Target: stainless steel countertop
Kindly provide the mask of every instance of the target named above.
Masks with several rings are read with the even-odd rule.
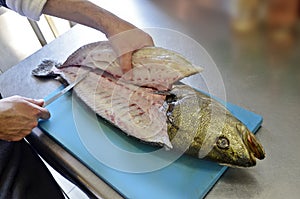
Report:
[[[266,150],[266,159],[258,162],[257,166],[247,169],[235,169],[229,168],[205,198],[283,198],[298,198],[300,193],[300,157],[299,152],[300,130],[300,48],[299,41],[295,40],[289,43],[275,42],[270,39],[264,30],[257,30],[243,34],[236,34],[230,27],[230,22],[225,5],[212,3],[207,6],[195,6],[187,12],[179,5],[180,1],[138,0],[133,1],[127,0],[102,0],[99,4],[116,14],[142,28],[151,27],[156,27],[172,29],[185,34],[202,45],[213,60],[221,76],[227,100],[263,116],[264,120],[262,126],[257,134]],[[53,80],[40,80],[32,77],[31,72],[43,59],[50,58],[62,62],[75,50],[82,45],[93,41],[106,39],[103,35],[94,30],[81,26],[75,26],[73,29],[41,49],[0,76],[1,93],[4,97],[16,94],[36,98],[43,98],[58,87],[59,83]],[[39,129],[35,129],[28,139],[51,164],[80,186],[92,197],[92,194],[106,198],[116,198],[121,197],[61,147]],[[208,90],[215,95],[222,95],[222,90],[217,82],[215,74],[207,72],[200,76],[194,77],[186,82],[203,90]],[[183,51],[188,48],[184,43],[178,45]],[[164,42],[155,35],[155,39],[159,45]],[[191,54],[191,59],[198,60]],[[211,70],[206,65],[206,70]]]

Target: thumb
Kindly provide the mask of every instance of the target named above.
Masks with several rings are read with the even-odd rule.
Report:
[[[39,117],[37,118],[45,119],[45,120],[50,118],[50,114],[48,110],[45,108],[43,108],[44,100],[42,99],[38,99],[25,98],[23,99],[35,105],[32,106],[37,109],[39,109],[40,112],[39,113],[37,116]]]
[[[50,113],[46,108],[40,107],[39,106],[40,112],[38,116],[40,118],[45,120],[49,119],[51,115],[50,114]]]
[[[51,116],[49,111],[45,108],[43,107],[44,101],[45,100],[36,100],[32,99],[34,100],[28,101],[32,103],[34,108],[39,110],[39,112],[37,116],[38,118],[46,120],[50,118],[50,116]]]

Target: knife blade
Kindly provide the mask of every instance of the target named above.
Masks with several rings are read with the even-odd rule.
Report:
[[[89,71],[85,73],[81,76],[77,78],[74,82],[70,84],[65,88],[50,98],[46,100],[45,101],[43,107],[46,107],[47,106],[59,98],[74,87],[84,79],[88,76],[89,72]]]

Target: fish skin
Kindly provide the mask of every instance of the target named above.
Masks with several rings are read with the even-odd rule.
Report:
[[[74,81],[77,77],[89,70],[90,70],[90,75],[73,89],[81,100],[91,108],[94,112],[122,130],[129,135],[148,143],[161,145],[176,151],[183,152],[192,156],[211,160],[218,163],[234,167],[248,167],[256,165],[256,158],[263,159],[265,155],[263,148],[253,134],[222,105],[215,100],[195,90],[188,86],[172,85],[179,79],[193,74],[196,72],[190,72],[183,74],[179,78],[169,77],[167,86],[153,88],[153,86],[143,78],[128,82],[126,78],[119,77],[118,71],[120,67],[117,62],[112,60],[114,56],[111,46],[106,42],[99,42],[84,46],[71,55],[63,65],[59,68],[63,74],[63,78],[70,83]],[[152,48],[141,49],[142,53],[135,52],[137,56],[133,56],[133,64],[141,70],[144,66],[148,71],[149,67],[147,63],[154,62],[158,68],[163,67],[169,62],[170,68],[183,67],[182,63],[189,62],[170,51],[168,56],[168,51],[164,49],[163,54],[161,48],[152,47]],[[103,55],[97,55],[97,62],[88,60],[93,53],[99,54],[103,48],[107,48]],[[162,90],[161,94],[156,94],[155,89]],[[150,77],[156,73],[149,73]],[[171,89],[165,92],[166,88]]]
[[[169,93],[173,95],[173,99],[169,100],[169,108],[167,112],[168,122],[168,134],[174,149],[176,150],[185,151],[185,153],[195,157],[208,159],[228,166],[237,167],[248,167],[256,165],[256,158],[263,159],[265,155],[265,153],[262,146],[252,133],[247,128],[243,123],[236,118],[221,104],[212,98],[185,85],[176,85]],[[256,145],[252,146],[246,138],[250,135],[253,143],[254,141]],[[220,140],[225,141],[225,145],[220,145]]]

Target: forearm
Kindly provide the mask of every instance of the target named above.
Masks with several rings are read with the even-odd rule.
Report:
[[[132,68],[131,61],[132,53],[136,50],[146,46],[153,46],[154,44],[150,35],[137,28],[133,25],[102,8],[86,0],[6,0],[6,4],[11,9],[21,14],[35,20],[39,20],[40,14],[46,14],[72,21],[94,28],[104,33],[110,41],[119,58],[120,63],[123,71],[126,72]],[[0,0],[3,4],[5,0]]]
[[[48,0],[44,7],[42,12],[49,15],[56,16],[62,18],[82,24],[96,29],[104,33],[108,37],[127,30],[135,28],[133,25],[121,19],[115,15],[100,7],[88,1],[74,0]]]

